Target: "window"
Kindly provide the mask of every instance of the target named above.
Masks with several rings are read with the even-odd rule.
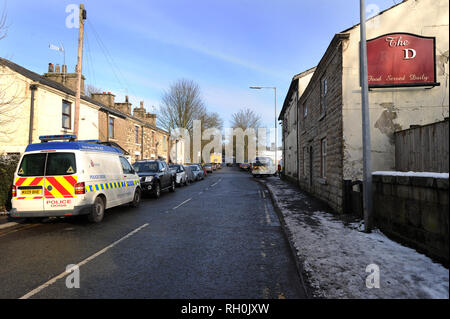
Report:
[[[44,176],[44,169],[46,176],[55,176],[70,175],[75,174],[77,170],[76,166],[75,153],[61,153],[57,153],[43,154],[28,154],[24,156],[19,168],[18,175],[25,177]]]
[[[320,110],[320,114],[322,115],[326,113],[327,105],[326,101],[327,89],[327,79],[323,77],[321,80],[321,91]]]
[[[327,161],[326,156],[327,158],[327,142],[326,138],[323,138],[321,141],[321,177],[324,178],[326,177]]]
[[[137,126],[135,126],[135,143],[138,144],[139,144],[139,127]]]
[[[133,169],[129,163],[124,157],[120,157],[120,159],[121,165],[123,169],[123,173],[126,174],[133,174]]]
[[[62,103],[62,128],[67,129],[71,129],[71,103],[67,101],[63,100]]]
[[[110,117],[109,120],[109,138],[113,139],[114,137],[114,118]]]
[[[21,163],[18,171],[18,175],[21,176],[25,177],[44,176],[45,163],[47,154],[43,154],[42,153],[38,154],[28,154],[24,156]]]
[[[71,175],[76,173],[76,168],[75,153],[50,153],[47,158],[46,173],[47,176],[54,176]]]

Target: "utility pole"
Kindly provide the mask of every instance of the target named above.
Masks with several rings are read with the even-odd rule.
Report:
[[[80,105],[81,89],[82,67],[83,42],[84,22],[86,18],[86,11],[83,4],[80,4],[79,25],[78,53],[77,65],[76,66],[77,79],[76,96],[75,102],[74,123],[74,133],[78,139],[79,127],[79,121]]]
[[[369,96],[368,91],[368,76],[367,55],[366,32],[365,0],[360,0],[360,30],[361,38],[360,43],[361,47],[360,52],[361,86],[362,104],[362,114],[363,156],[363,202],[364,216],[365,232],[370,233],[372,229],[373,221],[372,211],[373,205],[371,161],[371,149],[370,126]]]

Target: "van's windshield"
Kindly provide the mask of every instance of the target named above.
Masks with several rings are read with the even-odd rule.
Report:
[[[28,154],[24,156],[21,163],[18,171],[18,175],[24,177],[45,176],[71,175],[76,173],[76,168],[75,153],[57,153],[50,153]]]

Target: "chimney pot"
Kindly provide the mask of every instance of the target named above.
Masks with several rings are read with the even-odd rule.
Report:
[[[144,101],[140,101],[140,105],[141,109],[144,109]]]
[[[125,97],[125,102],[128,103],[129,102],[129,98],[127,94]]]
[[[54,67],[52,63],[49,63],[48,66],[48,71],[49,73],[53,73],[54,71]]]
[[[58,64],[56,64],[55,69],[55,73],[60,73],[61,72],[60,67],[60,65]]]

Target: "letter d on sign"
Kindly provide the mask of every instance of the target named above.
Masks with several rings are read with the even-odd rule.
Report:
[[[412,49],[405,49],[403,50],[404,52],[404,59],[406,60],[413,59],[415,58],[417,53],[416,50]]]
[[[66,267],[66,272],[70,273],[72,273],[68,275],[66,279],[66,287],[70,289],[75,288],[80,288],[80,277],[79,268],[77,265],[71,264],[67,266]]]
[[[375,264],[371,264],[366,267],[366,272],[371,273],[367,276],[366,281],[366,287],[369,289],[376,288],[380,288],[380,273],[379,266]]]

